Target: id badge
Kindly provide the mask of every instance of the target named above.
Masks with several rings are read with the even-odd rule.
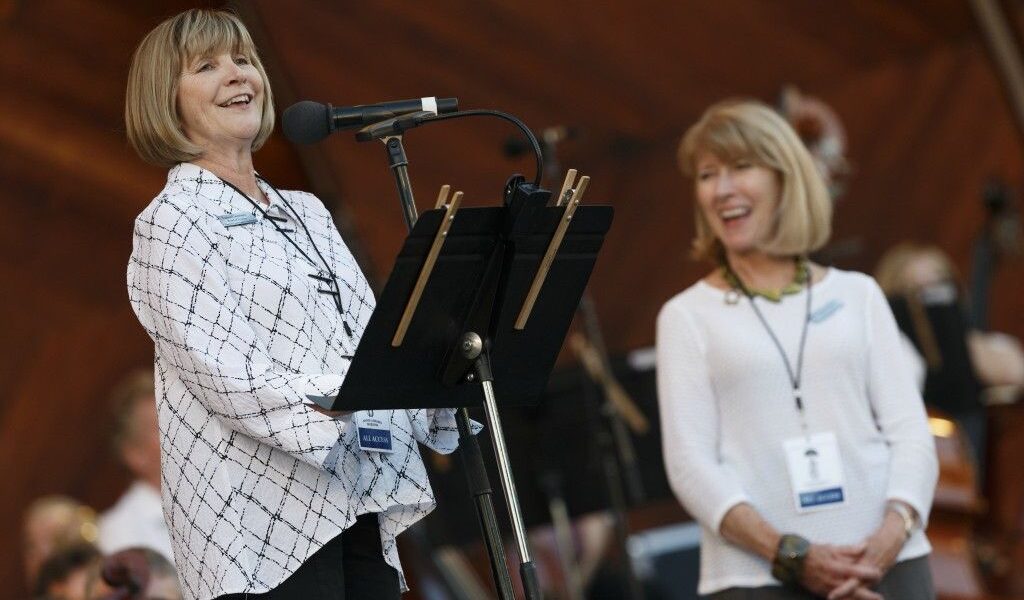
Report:
[[[795,505],[797,512],[802,513],[838,507],[846,504],[842,465],[837,439],[833,431],[812,434],[809,439],[805,436],[790,439],[783,442]]]
[[[241,212],[222,215],[217,217],[226,229],[237,226],[255,224],[258,220],[256,215],[249,212]]]
[[[385,421],[374,415],[375,411],[360,411],[355,413],[354,418],[357,427],[359,447],[362,451],[393,453],[393,440],[389,421]],[[382,415],[389,414],[382,411]]]

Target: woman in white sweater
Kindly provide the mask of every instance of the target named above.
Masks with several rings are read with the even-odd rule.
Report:
[[[792,128],[770,108],[751,101],[728,101],[712,106],[684,137],[679,154],[680,166],[695,182],[697,236],[694,241],[695,256],[717,263],[713,272],[666,303],[657,322],[658,380],[665,459],[672,489],[702,527],[700,593],[714,599],[780,598],[933,599],[927,558],[930,547],[923,531],[937,478],[937,461],[923,405],[901,350],[898,331],[882,292],[869,276],[810,264],[806,255],[824,245],[830,234],[831,202],[811,158]]]

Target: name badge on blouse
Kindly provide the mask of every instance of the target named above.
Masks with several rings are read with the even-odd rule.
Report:
[[[832,432],[823,432],[811,435],[792,438],[783,442],[795,505],[798,514],[841,506],[846,503],[841,459],[836,435]]]
[[[241,212],[222,215],[217,217],[226,229],[237,226],[253,224],[257,222],[258,218],[255,214],[247,212]]]
[[[354,418],[357,427],[359,446],[361,450],[371,452],[380,452],[389,453],[393,452],[393,441],[390,423],[374,416],[374,411],[361,411],[355,413]]]

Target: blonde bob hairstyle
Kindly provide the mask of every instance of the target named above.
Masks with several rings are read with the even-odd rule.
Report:
[[[768,238],[761,245],[761,250],[775,256],[804,256],[822,247],[831,235],[832,203],[823,179],[807,149],[788,122],[768,106],[753,100],[728,100],[710,106],[698,121],[684,134],[677,156],[680,168],[686,176],[694,179],[698,160],[708,152],[729,165],[743,159],[773,170],[779,177],[781,194]],[[722,263],[725,257],[724,249],[707,222],[699,205],[695,205],[696,234],[693,243],[693,257]]]
[[[183,70],[195,59],[227,51],[245,56],[257,70],[265,86],[260,128],[252,144],[252,151],[258,150],[270,135],[275,122],[272,95],[267,76],[248,32],[237,16],[229,12],[219,10],[191,9],[165,20],[145,36],[134,53],[129,71],[125,105],[125,122],[129,142],[143,160],[164,167],[169,167],[199,158],[204,150],[189,140],[183,130],[177,106],[178,83]]]

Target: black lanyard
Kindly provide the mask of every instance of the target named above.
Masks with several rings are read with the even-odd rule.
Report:
[[[353,334],[352,330],[345,317],[345,311],[341,301],[340,286],[335,275],[328,262],[320,251],[307,227],[298,214],[277,188],[257,174],[256,177],[270,188],[284,204],[305,232],[313,249],[323,265],[324,270],[316,274],[309,274],[309,277],[321,283],[327,284],[330,289],[326,290],[318,287],[318,292],[332,296],[336,307],[342,318],[343,327],[347,335],[351,338]],[[271,216],[254,200],[230,182],[222,179],[223,182],[252,204],[254,208],[262,214],[264,218],[271,222],[275,229],[291,243],[307,261],[319,270],[319,266],[278,223],[279,218]]]
[[[796,407],[801,417],[801,425],[806,431],[806,422],[804,418],[804,404],[802,399],[801,384],[805,345],[809,327],[812,302],[812,276],[809,266],[804,266],[807,285],[807,292],[806,309],[798,352],[796,370],[793,369],[784,349],[778,338],[754,301],[754,297],[737,274],[726,261],[726,268],[749,301],[755,313],[772,340],[781,357],[791,384]]]

